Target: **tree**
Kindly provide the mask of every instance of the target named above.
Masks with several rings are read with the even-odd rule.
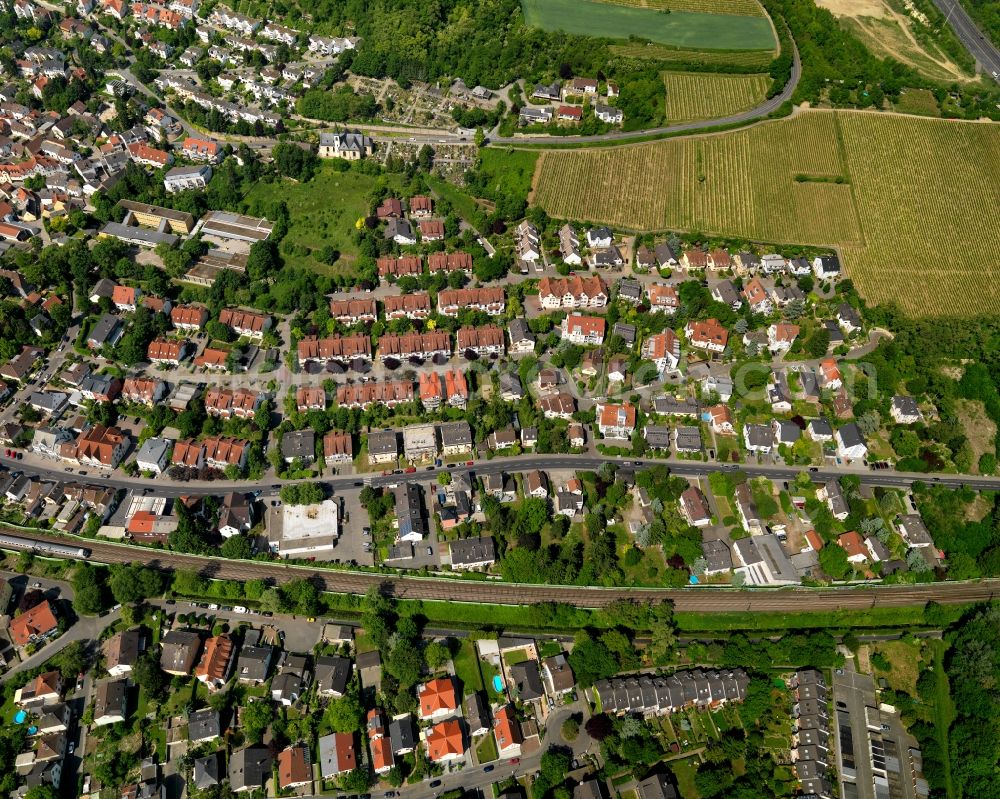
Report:
[[[226,539],[223,543],[220,550],[222,556],[231,559],[250,559],[253,555],[253,544],[249,537],[244,535],[235,535]]]
[[[134,603],[162,594],[165,587],[165,580],[163,574],[159,571],[138,563],[112,565],[109,587],[117,603],[122,604]]]
[[[424,656],[428,667],[433,670],[441,667],[450,657],[450,653],[447,647],[440,642],[435,641],[428,644],[424,650]]]
[[[294,579],[285,584],[279,589],[282,602],[282,606],[296,613],[308,616],[313,616],[320,610],[320,592],[312,581],[305,579]]]
[[[612,676],[619,669],[616,659],[603,641],[591,638],[587,633],[581,633],[569,657],[571,668],[581,687],[588,687],[598,680]]]
[[[241,717],[244,733],[248,741],[258,743],[262,740],[263,734],[274,719],[274,710],[270,700],[264,699],[247,704],[242,708]]]
[[[60,799],[57,791],[49,784],[40,783],[29,789],[25,794],[25,799]]]
[[[73,641],[52,658],[52,664],[58,669],[65,680],[75,680],[76,676],[87,669],[87,656],[86,649],[82,641]]]
[[[851,565],[847,558],[847,553],[843,548],[836,544],[831,544],[822,548],[819,553],[819,563],[824,572],[833,579],[838,580],[844,579],[851,574],[853,570]]]
[[[364,709],[355,695],[348,694],[331,702],[324,713],[324,719],[329,725],[333,732],[348,733],[361,729],[364,717]]]
[[[157,661],[148,650],[138,658],[133,666],[132,679],[135,684],[141,685],[150,697],[159,698],[163,693],[166,683],[166,678]]]
[[[82,561],[75,567],[72,582],[74,592],[73,605],[75,611],[81,615],[96,615],[102,612],[107,607],[103,587],[104,581],[98,568]]]

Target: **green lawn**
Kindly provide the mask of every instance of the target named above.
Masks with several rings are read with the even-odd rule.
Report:
[[[462,189],[447,181],[429,174],[426,179],[429,186],[434,193],[450,203],[457,214],[470,224],[475,225],[477,218],[481,214],[482,210],[474,198]]]
[[[351,169],[345,172],[336,171],[330,164],[324,164],[309,183],[297,183],[288,179],[272,183],[259,183],[246,195],[249,211],[264,214],[282,199],[286,202],[290,217],[289,231],[280,246],[287,265],[307,268],[328,274],[334,274],[349,271],[358,254],[353,235],[357,220],[368,215],[370,209],[367,197],[379,180],[388,180],[392,187],[400,185],[398,176],[380,178]],[[328,245],[341,253],[341,259],[331,266],[318,260],[319,251]]]
[[[487,733],[477,747],[477,756],[479,764],[494,761],[498,758],[498,752],[494,736],[490,733]]]
[[[699,799],[699,795],[695,787],[694,778],[698,766],[699,760],[697,756],[670,761],[668,765],[675,777],[682,799]]]
[[[576,35],[623,39],[633,36],[663,44],[684,47],[723,50],[756,50],[775,48],[775,42],[770,23],[766,18],[720,14],[674,11],[669,14],[653,9],[582,0],[521,0],[526,25]]]
[[[453,659],[456,675],[463,685],[465,695],[482,690],[483,684],[479,666],[479,661],[473,640],[466,638],[461,640],[460,649]]]
[[[934,659],[935,689],[931,720],[936,734],[941,753],[950,753],[949,730],[955,715],[947,674],[944,663],[944,654],[949,645],[943,640],[928,640],[928,646],[932,648]],[[946,754],[942,758],[946,796],[956,796],[952,778],[950,757]]]
[[[876,608],[850,611],[771,613],[725,612],[707,614],[678,611],[674,617],[679,629],[684,632],[696,632],[738,630],[776,630],[822,628],[868,628],[925,625],[923,607]],[[946,605],[946,610],[957,620],[963,612],[963,605]]]

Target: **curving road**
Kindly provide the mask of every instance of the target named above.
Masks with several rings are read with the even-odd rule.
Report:
[[[1000,51],[980,30],[958,0],[934,0],[934,4],[945,17],[958,38],[982,68],[987,76],[1000,84]]]
[[[801,62],[797,47],[793,41],[793,62],[789,80],[781,92],[752,109],[722,118],[681,123],[662,127],[630,131],[617,131],[587,136],[550,136],[545,134],[504,137],[490,137],[490,145],[535,144],[549,144],[555,146],[562,144],[582,144],[606,141],[626,141],[633,139],[676,133],[692,132],[724,126],[737,125],[762,119],[778,109],[783,104],[791,99],[801,76]]]
[[[313,580],[326,592],[362,595],[373,585],[401,599],[454,601],[480,604],[525,605],[554,602],[587,608],[599,608],[620,600],[647,602],[672,601],[677,611],[709,612],[744,611],[771,612],[852,610],[922,605],[929,601],[944,603],[968,603],[992,600],[1000,591],[1000,579],[963,583],[943,583],[815,589],[677,589],[584,587],[483,582],[437,577],[398,576],[352,571],[316,570],[308,567],[262,562],[236,561],[175,553],[112,542],[86,541],[92,552],[90,560],[107,564],[141,561],[155,568],[196,570],[205,577],[243,581],[258,579],[280,583],[303,577]],[[35,540],[65,543],[65,539],[39,534],[17,534]]]

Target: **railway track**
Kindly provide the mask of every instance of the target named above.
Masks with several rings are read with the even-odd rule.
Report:
[[[210,578],[243,581],[258,579],[279,583],[308,577],[326,592],[362,595],[375,585],[401,599],[450,601],[481,604],[528,605],[551,602],[586,608],[600,608],[621,600],[652,602],[671,601],[678,612],[777,612],[854,610],[921,605],[931,601],[947,604],[963,604],[992,600],[1000,591],[1000,579],[965,582],[831,588],[737,589],[691,588],[687,589],[615,588],[477,582],[446,578],[386,575],[351,571],[321,570],[279,563],[235,561],[155,550],[124,544],[87,541],[91,561],[106,564],[138,562],[163,570],[188,569]],[[21,536],[48,543],[65,543],[65,539],[34,534]]]

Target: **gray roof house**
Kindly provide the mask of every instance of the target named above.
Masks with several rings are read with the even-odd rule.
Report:
[[[229,763],[228,775],[231,789],[235,792],[260,789],[272,775],[272,757],[268,748],[260,745],[252,745],[232,753]]]
[[[120,319],[108,314],[104,314],[94,325],[91,329],[86,342],[91,349],[95,349],[103,346],[106,344],[114,346],[121,337],[123,333],[122,323]]]
[[[321,695],[340,697],[345,694],[352,672],[352,661],[348,658],[336,656],[318,656],[315,663],[315,677],[317,688],[317,692]]]
[[[281,453],[284,460],[289,463],[297,459],[307,463],[312,461],[315,456],[315,432],[311,429],[287,432],[283,435],[281,445]]]
[[[197,790],[204,790],[219,785],[221,781],[221,764],[219,752],[214,752],[206,756],[196,759],[193,765],[193,781]]]
[[[415,750],[417,742],[417,736],[412,717],[408,715],[392,718],[389,727],[389,732],[392,749],[395,755],[407,754]]]
[[[254,684],[262,683],[267,679],[274,650],[269,646],[256,646],[252,645],[242,647],[237,662],[236,673],[239,681]]]
[[[210,708],[206,708],[190,713],[188,719],[188,736],[190,741],[195,744],[215,739],[221,737],[222,732],[221,719],[218,711]]]
[[[666,774],[660,773],[646,778],[638,783],[636,787],[636,792],[639,799],[678,799],[678,793]]]
[[[271,695],[272,699],[286,706],[290,706],[297,701],[305,691],[310,679],[310,675],[307,658],[302,655],[286,654],[278,674],[273,679],[271,683]]]
[[[522,662],[511,665],[509,669],[519,698],[523,701],[529,701],[541,698],[545,694],[541,678],[538,662],[534,660],[527,660]]]

